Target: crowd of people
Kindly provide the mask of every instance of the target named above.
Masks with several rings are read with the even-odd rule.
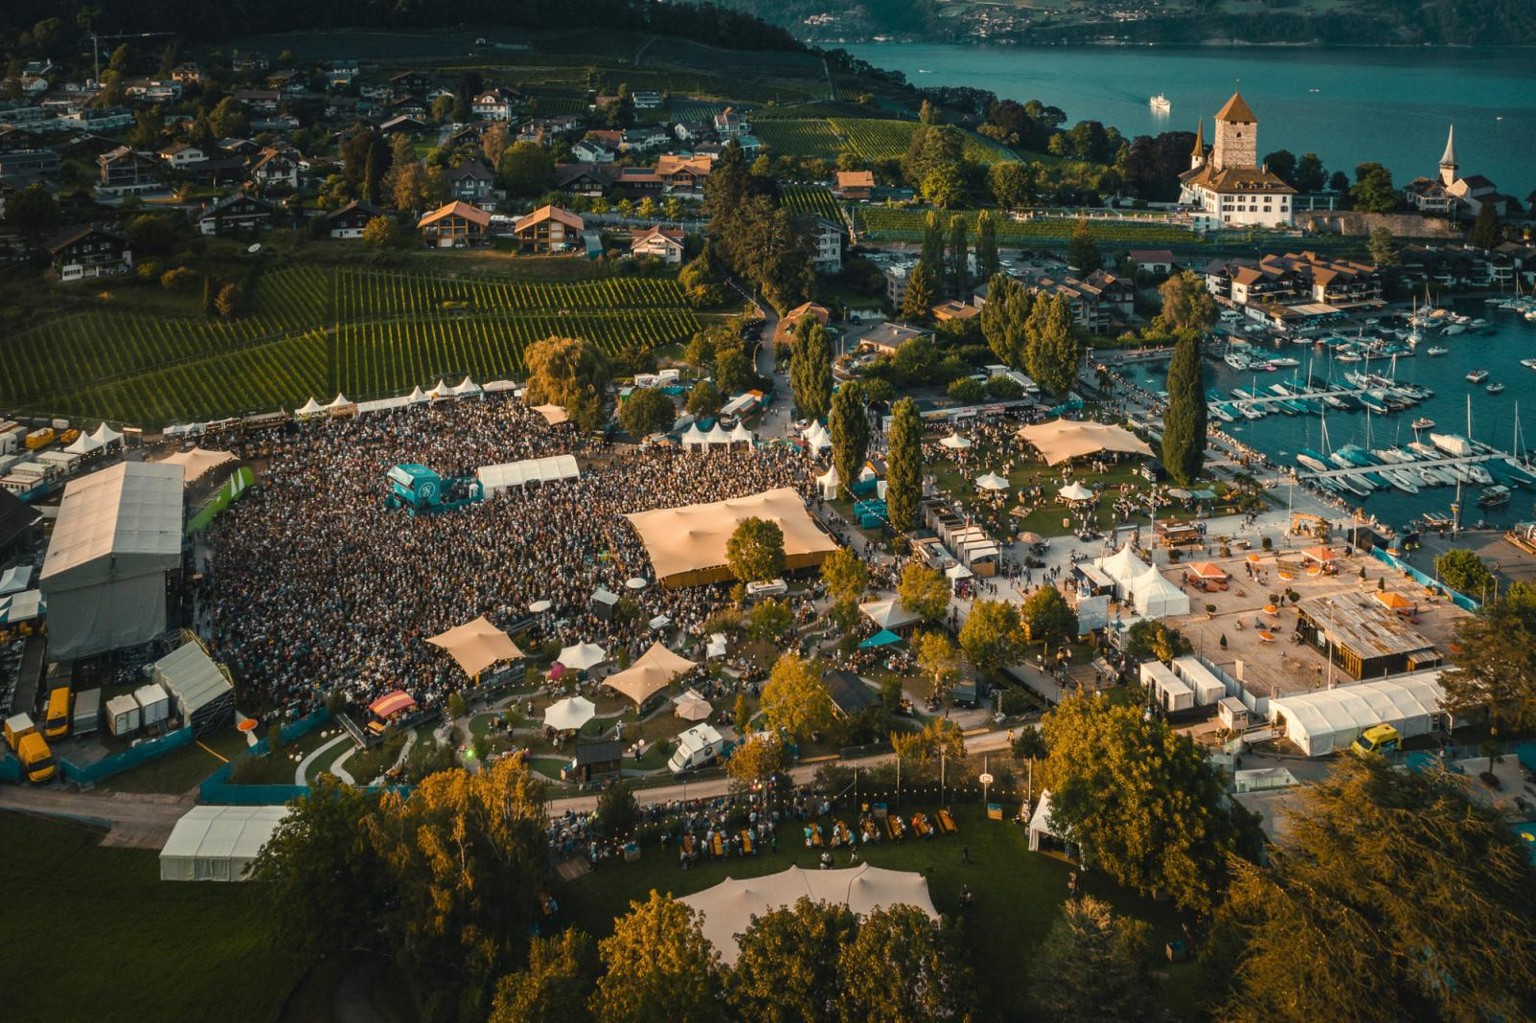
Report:
[[[690,648],[702,648],[704,622],[726,603],[727,587],[627,589],[628,578],[653,578],[647,553],[625,513],[740,497],[787,485],[808,493],[811,473],[799,452],[783,446],[702,453],[664,447],[619,449],[577,434],[570,425],[554,427],[515,400],[488,399],[405,409],[301,425],[291,435],[235,446],[236,453],[255,462],[260,485],[211,526],[204,591],[212,651],[279,710],[300,714],[323,702],[334,687],[361,705],[396,687],[408,691],[424,709],[437,705],[468,681],[454,662],[425,639],[483,614],[502,628],[528,617],[530,604],[548,600],[552,607],[536,616],[536,639],[560,645],[594,641],[615,657],[621,648],[636,656],[655,638],[648,623],[665,615]],[[386,506],[388,469],[398,463],[420,463],[445,476],[472,476],[477,467],[574,452],[584,464],[580,478],[515,488],[458,510],[413,516]],[[591,598],[599,586],[635,601],[630,613],[598,617]]]

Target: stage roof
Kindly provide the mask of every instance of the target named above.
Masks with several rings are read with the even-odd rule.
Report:
[[[815,523],[798,493],[793,488],[781,488],[743,498],[626,515],[647,549],[658,580],[669,586],[706,584],[732,578],[726,558],[726,543],[740,521],[754,517],[777,523],[783,531],[787,569],[819,565],[824,557],[837,548],[836,542]]]

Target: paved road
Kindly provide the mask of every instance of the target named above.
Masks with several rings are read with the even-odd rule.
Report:
[[[0,786],[0,810],[10,810],[85,822],[110,829],[101,845],[159,850],[168,838],[177,820],[196,803],[192,792],[181,795],[122,793],[104,795],[68,792],[60,788],[34,788],[22,786]]]

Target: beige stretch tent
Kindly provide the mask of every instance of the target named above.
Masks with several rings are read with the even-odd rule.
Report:
[[[188,451],[178,452],[162,460],[162,464],[182,466],[185,472],[185,483],[190,484],[218,468],[238,462],[239,458],[230,452],[195,447]]]
[[[498,661],[520,659],[525,655],[505,632],[495,627],[483,615],[472,621],[430,638],[426,641],[448,652],[471,678]]]
[[[673,652],[660,642],[656,642],[627,669],[608,677],[603,684],[614,689],[640,706],[652,695],[664,688],[680,675],[696,667],[696,663]]]
[[[1036,447],[1048,465],[1056,465],[1075,458],[1107,451],[1151,455],[1152,449],[1128,430],[1118,426],[1058,419],[1054,421],[1022,427],[1018,435]]]
[[[716,886],[679,899],[701,914],[703,935],[714,945],[726,965],[734,965],[740,953],[736,935],[746,930],[754,915],[761,917],[774,910],[793,906],[801,897],[847,908],[860,917],[892,905],[911,905],[937,921],[939,916],[930,898],[927,882],[920,873],[888,870],[864,864],[858,867],[840,870],[804,870],[795,866],[776,874],[741,880],[727,879]]]
[[[733,578],[726,557],[726,544],[739,522],[754,517],[777,523],[784,533],[785,568],[791,570],[817,566],[837,547],[835,541],[815,524],[798,493],[793,488],[780,488],[744,498],[626,515],[645,545],[658,580],[669,588],[714,583]]]

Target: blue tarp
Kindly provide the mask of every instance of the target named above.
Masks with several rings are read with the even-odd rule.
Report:
[[[887,629],[879,632],[859,644],[861,649],[874,648],[899,643],[902,637],[892,631]]]

